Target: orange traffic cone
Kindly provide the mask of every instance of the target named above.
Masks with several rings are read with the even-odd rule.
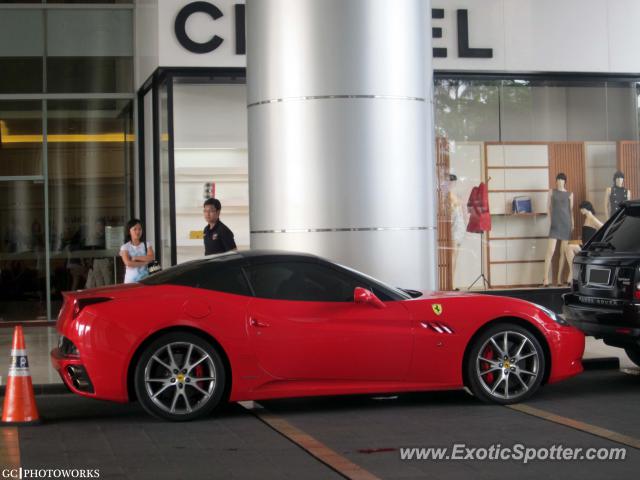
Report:
[[[35,399],[31,377],[28,366],[28,360],[25,345],[23,331],[21,326],[17,326],[14,331],[13,344],[11,354],[12,360],[8,375],[2,415],[2,424],[7,425],[32,425],[40,422]]]

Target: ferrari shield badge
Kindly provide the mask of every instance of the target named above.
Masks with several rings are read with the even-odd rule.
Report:
[[[439,316],[440,315],[441,315],[443,310],[441,304],[432,304],[432,309],[435,314]]]

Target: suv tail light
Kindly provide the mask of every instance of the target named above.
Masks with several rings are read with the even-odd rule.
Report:
[[[634,297],[635,299],[640,300],[640,283],[637,283],[636,286],[634,293]]]
[[[73,307],[73,318],[76,318],[81,312],[84,308],[90,305],[100,303],[106,302],[112,300],[111,298],[103,297],[95,297],[91,298],[80,298],[75,300]]]

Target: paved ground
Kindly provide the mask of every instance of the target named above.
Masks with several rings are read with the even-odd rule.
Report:
[[[627,447],[627,459],[623,461],[571,461],[565,462],[537,461],[526,465],[513,461],[402,461],[398,450],[403,447],[451,447],[459,442],[471,447],[486,447],[498,443],[505,448],[521,443],[529,447],[550,447],[555,444],[571,447],[623,447],[620,443],[505,407],[484,405],[463,392],[442,392],[379,398],[364,396],[284,400],[259,403],[265,409],[250,411],[239,405],[232,405],[210,419],[184,424],[165,423],[150,418],[136,405],[118,405],[67,395],[37,396],[40,411],[45,421],[40,427],[19,427],[20,464],[29,468],[100,468],[100,478],[117,479],[293,478],[318,479],[342,478],[339,474],[264,421],[267,416],[287,426],[284,433],[296,432],[307,442],[319,444],[330,457],[361,468],[346,475],[354,478],[417,479],[495,478],[507,475],[523,479],[539,479],[546,475],[566,479],[614,478],[636,478],[640,469],[640,447]],[[563,383],[544,387],[527,405],[630,437],[640,445],[640,416],[637,409],[640,396],[640,376],[608,370],[589,372]]]

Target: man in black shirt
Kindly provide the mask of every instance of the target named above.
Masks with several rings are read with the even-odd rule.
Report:
[[[219,219],[221,209],[221,205],[220,201],[214,198],[210,198],[205,201],[203,206],[204,210],[204,218],[207,224],[203,231],[205,251],[205,255],[217,254],[237,249],[233,232],[224,224]]]

